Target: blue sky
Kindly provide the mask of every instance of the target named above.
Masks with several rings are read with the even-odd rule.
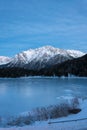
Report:
[[[55,47],[67,49],[73,49],[80,50],[86,52],[87,52],[87,0],[0,0],[0,55],[13,56],[17,53],[24,50],[28,50],[30,48],[35,48],[40,47],[46,45],[51,45]]]

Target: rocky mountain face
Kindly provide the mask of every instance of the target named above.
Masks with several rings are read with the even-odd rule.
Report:
[[[63,69],[63,68],[65,69],[66,68],[64,66],[61,70],[62,63],[65,66],[65,64],[70,64],[72,63],[68,61],[76,60],[77,59],[78,61],[78,57],[80,58],[86,54],[84,53],[79,51],[71,50],[65,50],[57,48],[55,48],[51,46],[45,46],[40,48],[35,49],[31,49],[27,51],[24,51],[16,55],[12,58],[10,60],[7,64],[1,64],[0,67],[0,77],[17,77],[21,76],[38,75],[46,75],[50,76],[51,74],[51,76],[60,74],[60,73],[59,69],[60,70],[64,72]],[[70,68],[69,65],[68,68]],[[62,73],[61,75],[63,75]]]
[[[27,69],[34,69],[32,70],[37,69],[35,70],[39,69],[44,68],[47,66],[53,65],[59,63],[61,63],[67,60],[83,56],[85,54],[79,51],[71,50],[65,50],[57,48],[55,48],[51,46],[45,46],[40,48],[35,49],[31,49],[27,51],[23,51],[23,52],[16,55],[11,60],[6,66],[9,67],[19,67]]]

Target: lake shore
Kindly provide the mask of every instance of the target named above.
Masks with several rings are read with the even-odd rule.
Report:
[[[59,118],[57,119],[53,119],[46,121],[38,121],[35,123],[29,126],[27,125],[28,126],[18,127],[4,128],[0,128],[0,130],[68,130],[66,129],[75,130],[87,130],[87,118],[86,120],[87,116],[87,100],[85,100],[81,103],[81,107],[82,111],[77,114],[73,114],[66,117]],[[63,122],[63,121],[67,121],[68,122]],[[51,122],[50,124],[48,123]],[[72,120],[74,121],[71,121]]]

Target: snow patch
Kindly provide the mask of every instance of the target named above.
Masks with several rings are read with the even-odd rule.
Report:
[[[6,64],[12,60],[8,57],[2,56],[0,56],[0,65],[5,64]]]

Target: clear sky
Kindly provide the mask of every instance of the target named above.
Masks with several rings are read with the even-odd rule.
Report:
[[[55,47],[67,49],[73,49],[80,50],[86,52],[87,52],[87,0],[0,0],[0,55],[10,56],[14,56],[17,53],[24,50],[28,50],[30,48],[35,48],[40,47],[46,45],[51,45]]]

